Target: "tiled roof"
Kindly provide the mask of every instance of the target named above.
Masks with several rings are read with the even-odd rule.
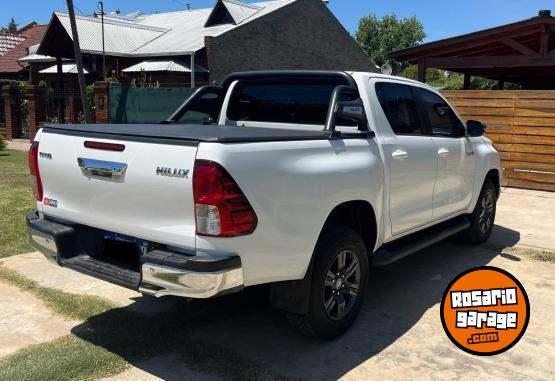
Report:
[[[39,43],[42,39],[47,27],[46,25],[31,25],[31,26],[24,28],[16,35],[0,35],[0,51],[2,50],[2,46],[8,46],[6,45],[2,45],[3,42],[12,42],[11,46],[4,53],[0,53],[0,73],[17,73],[25,69],[17,60],[26,56],[28,48]],[[18,43],[14,43],[15,40]]]
[[[0,56],[4,55],[19,44],[20,43],[25,40],[25,38],[12,34],[7,34],[1,33],[0,36]]]

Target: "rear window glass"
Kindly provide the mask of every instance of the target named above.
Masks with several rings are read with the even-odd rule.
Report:
[[[298,84],[238,83],[231,97],[228,109],[228,119],[235,121],[247,121],[301,124],[324,125],[333,91],[337,84]],[[343,125],[354,125],[351,121]]]

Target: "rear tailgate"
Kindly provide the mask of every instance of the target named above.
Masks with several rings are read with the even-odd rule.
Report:
[[[113,232],[124,234],[151,241],[188,248],[195,248],[195,227],[192,174],[198,141],[165,141],[153,139],[129,139],[120,140],[116,137],[87,137],[87,133],[79,134],[67,134],[45,130],[39,137],[39,166],[44,192],[44,198],[55,201],[42,204],[42,211],[45,215],[59,218]],[[85,148],[85,141],[125,145],[124,151]],[[104,174],[94,170],[90,172],[80,167],[79,160],[84,167],[93,168],[125,169],[121,176]]]

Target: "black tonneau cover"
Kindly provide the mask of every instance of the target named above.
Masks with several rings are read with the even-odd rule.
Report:
[[[161,143],[179,144],[179,142],[193,144],[200,142],[231,143],[285,141],[312,140],[328,140],[332,134],[328,131],[321,131],[289,130],[269,128],[205,125],[172,125],[150,124],[45,124],[43,131],[49,133],[105,139],[140,141],[157,141]],[[349,134],[346,138],[361,138],[360,134]]]

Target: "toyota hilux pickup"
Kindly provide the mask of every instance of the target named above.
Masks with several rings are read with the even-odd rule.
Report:
[[[161,125],[70,125],[48,124],[38,131],[29,153],[29,165],[37,211],[27,215],[28,232],[33,246],[58,265],[155,297],[170,295],[188,298],[208,298],[236,292],[252,285],[270,284],[270,300],[276,308],[285,311],[292,326],[303,333],[321,339],[330,339],[346,331],[359,313],[367,287],[370,266],[384,266],[451,236],[470,244],[484,243],[491,235],[499,193],[501,172],[499,154],[484,134],[485,125],[476,120],[464,122],[439,92],[424,84],[401,78],[371,73],[320,71],[264,71],[231,74],[218,86],[201,86]]]

